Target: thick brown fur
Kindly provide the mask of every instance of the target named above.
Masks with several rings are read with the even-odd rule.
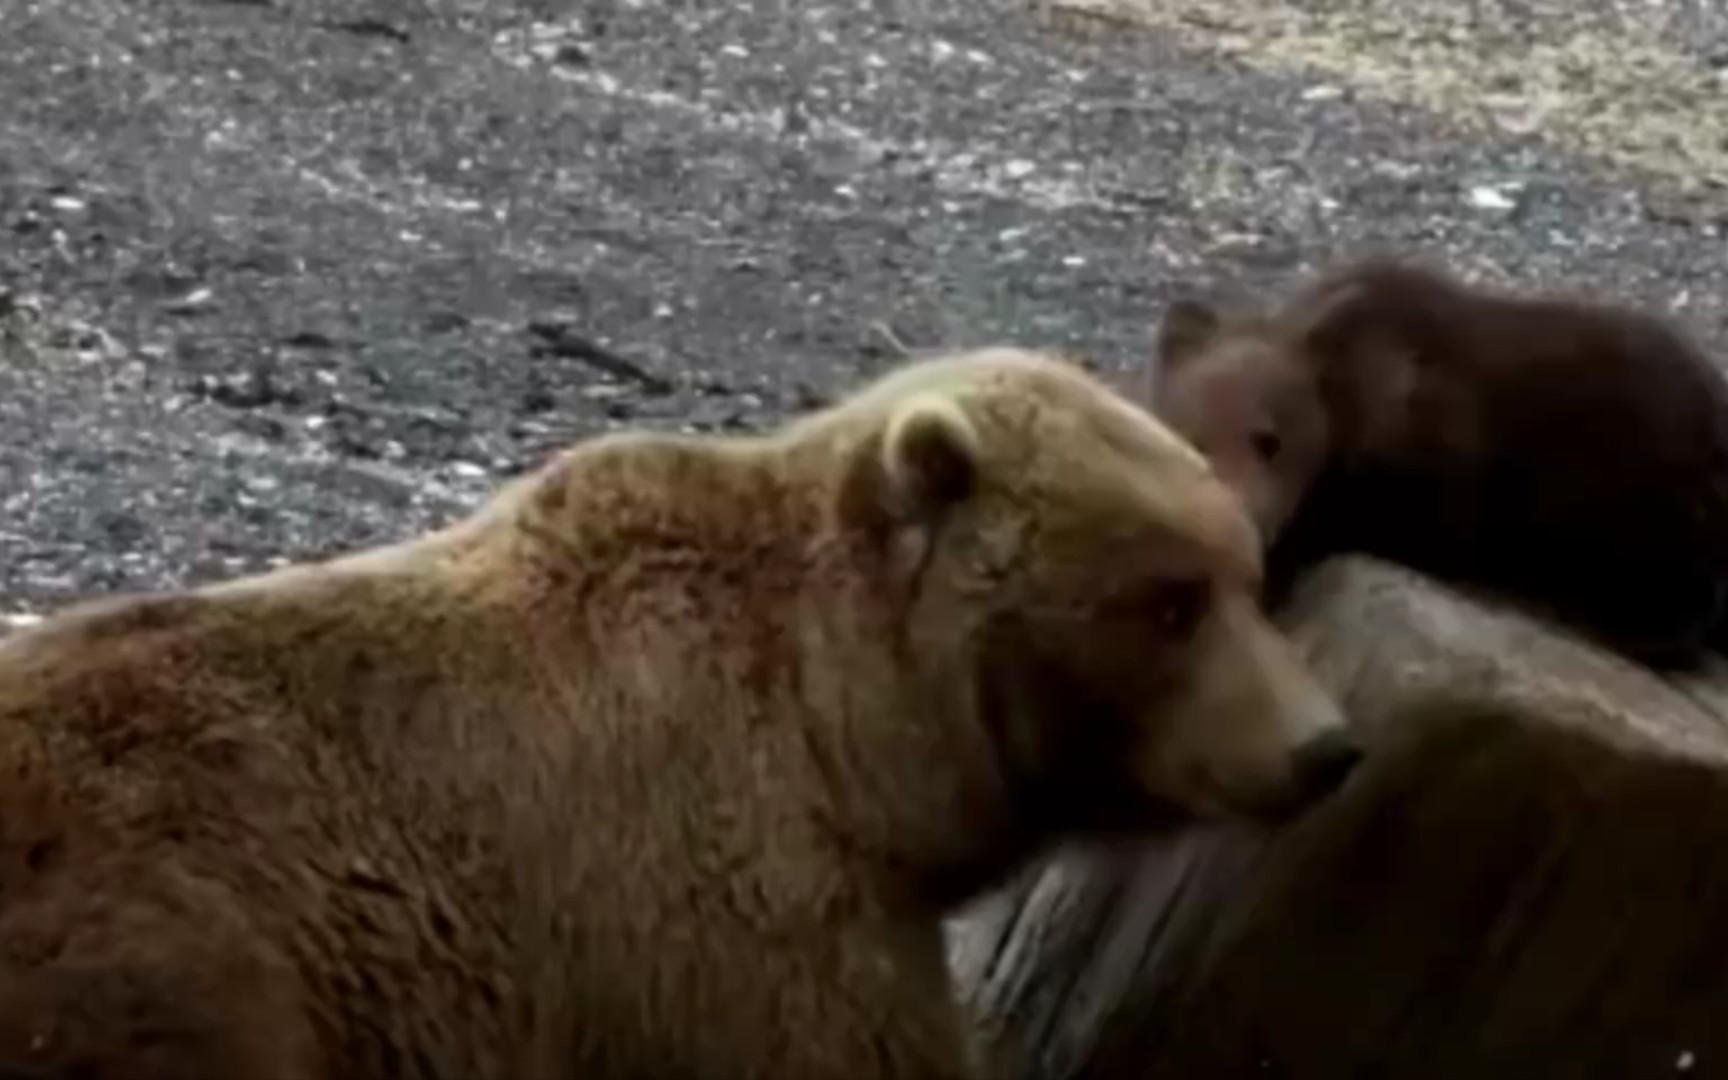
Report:
[[[1192,448],[1071,364],[1003,348],[913,364],[833,407],[759,439],[613,435],[582,443],[451,529],[380,551],[177,595],[123,599],[70,612],[0,644],[0,1073],[58,1078],[237,1077],[942,1077],[975,1074],[946,981],[938,917],[1067,830],[1142,827],[1185,814],[1288,813],[1338,783],[1355,757],[1335,708],[1257,611],[1259,545],[1239,504]]]
[[[1325,274],[1276,311],[1230,315],[1190,300],[1174,307],[1161,339],[1156,407],[1162,416],[1211,455],[1255,504],[1269,541],[1274,587],[1324,555],[1349,549],[1377,555],[1452,579],[1519,595],[1640,659],[1660,664],[1689,662],[1703,646],[1722,643],[1728,611],[1728,388],[1712,362],[1678,330],[1650,314],[1584,298],[1519,294],[1470,285],[1418,262],[1372,256]],[[1253,450],[1277,445],[1284,457],[1272,462]]]

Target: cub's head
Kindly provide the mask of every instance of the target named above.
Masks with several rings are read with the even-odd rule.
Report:
[[[1158,416],[1205,454],[1220,478],[1241,497],[1267,545],[1275,540],[1319,475],[1327,457],[1330,438],[1327,412],[1314,370],[1299,343],[1272,320],[1249,315],[1228,314],[1197,300],[1177,300],[1167,311],[1157,338],[1151,373],[1151,402]]]
[[[1061,827],[1174,810],[1185,816],[1278,814],[1296,809],[1338,785],[1358,757],[1337,707],[1257,607],[1261,562],[1259,538],[1236,498],[1192,446],[1073,364],[1011,349],[988,349],[909,365],[802,429],[791,450],[820,441],[843,448],[825,459],[840,471],[834,528],[848,543],[879,618],[875,633],[902,673],[904,722],[961,732],[965,792],[998,791],[1015,809]]]

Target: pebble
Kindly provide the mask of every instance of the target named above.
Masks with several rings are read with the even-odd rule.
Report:
[[[1471,189],[1468,196],[1470,204],[1477,209],[1492,211],[1505,211],[1514,209],[1516,201],[1500,189],[1488,186],[1478,186]]]

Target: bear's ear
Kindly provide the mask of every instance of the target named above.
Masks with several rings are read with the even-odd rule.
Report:
[[[1442,314],[1406,302],[1404,297],[1394,293],[1376,292],[1371,282],[1355,278],[1338,281],[1316,294],[1295,316],[1292,334],[1301,354],[1328,370],[1336,367],[1344,357],[1361,353],[1382,356],[1395,355],[1424,339],[1443,338],[1449,331]]]
[[[924,394],[910,399],[896,407],[887,424],[881,444],[881,462],[885,483],[886,506],[891,515],[901,520],[927,519],[971,493],[981,456],[980,439],[971,421],[953,399],[936,394]]]
[[[1170,303],[1156,335],[1154,361],[1167,371],[1200,351],[1218,332],[1223,319],[1215,307],[1197,299],[1183,298]]]
[[[894,405],[885,425],[862,446],[846,467],[836,505],[841,523],[879,543],[893,536],[928,538],[929,526],[941,517],[944,510],[966,498],[974,488],[981,459],[981,444],[977,431],[962,409],[953,400],[934,393],[920,395]]]

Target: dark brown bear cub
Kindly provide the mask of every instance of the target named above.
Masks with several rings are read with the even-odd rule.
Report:
[[[1272,549],[1273,589],[1323,555],[1349,550],[1378,555],[1439,576],[1520,596],[1646,663],[1683,664],[1722,640],[1728,572],[1728,391],[1720,374],[1694,343],[1658,318],[1621,306],[1568,297],[1520,295],[1466,284],[1431,266],[1373,256],[1322,275],[1276,311],[1234,315],[1192,300],[1174,304],[1160,333],[1153,392],[1159,413],[1200,447],[1249,503]]]

